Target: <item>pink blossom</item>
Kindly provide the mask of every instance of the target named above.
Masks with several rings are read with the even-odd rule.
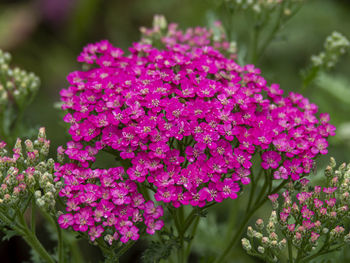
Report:
[[[128,239],[137,240],[139,238],[139,234],[138,233],[139,229],[137,227],[133,226],[129,227],[125,226],[120,230],[120,234],[123,236],[120,239],[121,242],[126,243],[130,240]]]
[[[265,169],[270,169],[268,168],[276,169],[279,165],[280,160],[281,162],[281,156],[277,152],[271,151],[267,151],[262,154],[262,158],[263,162],[262,161],[261,166]]]
[[[61,227],[65,229],[74,224],[73,215],[71,214],[63,214],[59,216],[58,221],[58,222],[60,226]]]
[[[91,241],[93,241],[101,236],[101,235],[104,231],[104,228],[100,225],[96,226],[94,226],[90,228],[89,234]]]

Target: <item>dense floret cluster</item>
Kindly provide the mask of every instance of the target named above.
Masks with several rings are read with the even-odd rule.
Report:
[[[336,163],[332,157],[330,164],[325,171],[327,182],[325,186],[309,186],[309,181],[305,178],[301,179],[297,190],[293,185],[289,185],[289,190],[284,192],[280,199],[278,194],[274,194],[269,196],[272,203],[273,209],[269,222],[264,227],[264,222],[261,218],[256,221],[256,230],[248,226],[247,237],[242,239],[243,248],[251,255],[261,258],[268,262],[278,262],[281,257],[285,257],[281,250],[285,248],[286,243],[289,243],[289,259],[294,255],[292,245],[298,251],[297,258],[304,262],[308,262],[317,257],[337,250],[350,242],[349,223],[343,218],[349,218],[349,193],[350,165],[343,164],[335,171]],[[283,239],[280,242],[281,235]]]
[[[335,171],[336,164],[333,157],[325,172],[327,178],[327,182],[325,186],[309,186],[309,181],[305,178],[301,179],[298,190],[291,186],[283,193],[281,199],[277,193],[269,196],[273,206],[273,210],[269,221],[265,227],[262,218],[256,221],[256,230],[248,226],[247,237],[242,239],[243,248],[251,255],[261,258],[269,262],[278,262],[280,257],[285,257],[282,251],[285,247],[286,243],[290,244],[289,251],[289,255],[293,254],[292,245],[298,250],[297,257],[303,262],[308,262],[315,257],[332,252],[344,246],[350,242],[349,223],[343,218],[349,218],[349,195],[350,165],[343,164]]]
[[[29,202],[33,197],[38,206],[46,210],[51,212],[55,205],[55,200],[57,193],[61,186],[61,182],[55,183],[53,178],[54,168],[54,159],[46,159],[49,152],[50,141],[46,139],[45,128],[41,128],[37,139],[33,143],[30,139],[25,141],[25,149],[23,149],[21,139],[17,139],[16,143],[13,149],[13,154],[9,154],[6,148],[6,144],[0,140],[0,206],[10,215],[15,214],[18,207],[25,210],[29,206]]]
[[[82,211],[89,215],[84,222],[96,221],[95,212],[107,194],[109,204],[118,206],[119,194],[113,194],[116,185],[122,189],[123,196],[132,200],[137,196],[135,183],[142,183],[154,190],[155,200],[173,204],[176,208],[182,205],[203,206],[209,202],[230,198],[235,199],[242,185],[249,184],[252,164],[251,159],[255,153],[261,154],[261,166],[274,174],[274,179],[298,179],[302,174],[309,173],[315,156],[327,153],[327,137],[334,134],[334,127],[328,123],[328,114],[322,114],[319,121],[316,116],[317,107],[299,94],[291,93],[286,97],[282,96],[283,92],[277,84],[268,85],[258,69],[252,65],[240,66],[233,59],[225,57],[220,51],[223,47],[228,48],[227,44],[212,46],[212,32],[205,29],[198,28],[182,32],[171,24],[164,36],[159,38],[162,48],[142,42],[134,43],[127,54],[107,41],[87,45],[77,60],[88,64],[89,70],[72,72],[68,77],[70,87],[60,92],[64,110],[69,110],[63,120],[71,125],[69,131],[72,138],[65,151],[69,158],[77,162],[74,167],[66,166],[60,167],[59,178],[64,176],[66,187],[62,194],[69,199],[77,199]],[[115,153],[123,163],[123,167],[115,168],[117,172],[89,169],[89,164],[95,161],[95,156],[101,150]],[[91,191],[97,192],[93,200],[84,197]],[[80,189],[73,193],[65,189],[73,186]],[[112,184],[107,187],[103,185],[106,178]],[[151,36],[152,30],[143,30]],[[131,210],[139,208],[131,205]],[[120,176],[124,171],[127,176]],[[132,204],[124,201],[123,205]]]
[[[62,228],[72,227],[75,231],[88,232],[90,239],[93,241],[98,238],[104,233],[104,239],[110,244],[119,240],[125,244],[129,239],[136,240],[139,238],[139,230],[138,223],[143,222],[147,227],[146,232],[150,234],[154,234],[156,230],[160,230],[163,226],[163,221],[158,220],[163,214],[163,210],[161,206],[156,207],[152,201],[146,202],[142,195],[138,192],[136,183],[129,179],[123,180],[124,171],[123,167],[119,167],[107,169],[88,169],[80,167],[72,163],[56,167],[56,180],[63,175],[65,186],[60,192],[60,196],[67,198],[66,205],[66,209],[68,213],[60,215],[58,222]]]
[[[328,240],[333,241],[346,235],[344,225],[339,225],[343,218],[348,218],[350,214],[349,205],[349,191],[350,167],[343,164],[338,170],[334,172],[335,162],[332,160],[333,165],[328,167],[325,173],[327,177],[328,183],[325,187],[317,186],[308,189],[308,185],[309,181],[305,178],[301,180],[302,190],[298,193],[292,193],[285,191],[282,195],[284,200],[279,214],[279,219],[280,223],[285,229],[287,235],[293,237],[293,242],[297,247],[309,241],[314,244],[321,235],[329,235]],[[275,194],[269,197],[275,206],[276,205],[278,194]]]

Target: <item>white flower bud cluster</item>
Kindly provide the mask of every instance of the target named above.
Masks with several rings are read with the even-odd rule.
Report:
[[[350,231],[348,234],[344,236],[344,242],[348,244],[350,244]]]
[[[47,159],[50,143],[46,138],[45,129],[41,128],[37,139],[33,142],[30,140],[26,140],[22,148],[22,141],[18,138],[13,151],[13,155],[9,157],[5,148],[6,144],[0,141],[0,205],[7,209],[15,209],[19,207],[25,207],[29,205],[27,202],[33,197],[38,206],[50,212],[54,211],[55,199],[61,186],[62,182],[54,182],[53,176],[55,163],[53,159]]]
[[[287,242],[285,238],[280,239],[276,232],[276,227],[278,223],[278,220],[276,211],[272,211],[270,218],[265,226],[263,219],[258,219],[255,224],[257,229],[258,230],[254,230],[250,225],[247,229],[247,238],[241,239],[243,248],[247,251],[248,254],[259,257],[264,259],[268,262],[277,262],[278,256],[282,250],[286,247]],[[252,245],[252,244],[256,244],[256,247]],[[269,251],[269,253],[265,252]]]
[[[150,29],[145,28],[147,27],[142,27],[141,26],[140,31],[142,35],[142,41],[147,44],[152,44],[155,40],[159,41],[160,38],[164,35],[167,30],[168,23],[164,15],[155,15],[153,18],[152,28]]]
[[[282,195],[283,204],[279,206],[278,214],[273,210],[269,220],[265,225],[261,218],[256,221],[256,231],[252,227],[248,227],[247,238],[244,242],[248,254],[261,258],[268,262],[273,262],[280,254],[282,249],[286,247],[287,240],[293,249],[298,250],[298,254],[302,254],[306,257],[314,257],[318,252],[327,253],[327,249],[331,250],[332,247],[340,247],[350,242],[350,237],[348,220],[350,217],[350,211],[349,207],[350,201],[350,189],[349,185],[350,181],[350,165],[342,164],[337,168],[334,158],[331,158],[329,164],[325,170],[326,185],[322,186],[308,186],[309,180],[304,178],[299,182],[303,187],[296,187],[292,193],[290,186]],[[278,202],[278,194],[268,196],[273,202]],[[279,241],[279,234],[283,239]],[[249,240],[249,248],[251,249],[247,250]],[[323,240],[319,244],[318,240]]]
[[[252,247],[249,240],[247,238],[243,238],[241,241],[243,249],[247,251],[249,253],[251,251]]]
[[[21,109],[25,107],[34,96],[38,89],[40,84],[40,81],[38,77],[32,73],[27,72],[18,68],[10,68],[11,56],[9,53],[0,50],[0,113],[11,104],[14,104]]]
[[[340,201],[336,207],[336,211],[338,215],[343,216],[350,216],[349,201],[350,203],[350,164],[347,165],[344,163],[339,166],[337,170],[334,170],[336,166],[336,162],[335,162],[334,158],[331,158],[330,162],[325,171],[325,174],[327,178],[329,185],[338,189],[334,193],[335,198]]]
[[[166,19],[164,15],[155,15],[153,19],[153,28],[160,30],[165,30],[167,27],[167,23]]]
[[[315,55],[311,57],[311,60],[314,67],[317,67],[325,69],[329,69],[334,67],[339,60],[340,57],[345,54],[347,50],[350,46],[350,43],[348,39],[340,33],[338,32],[334,32],[329,36],[327,37],[324,46],[325,50],[320,53],[319,55]]]
[[[230,2],[234,4],[234,5],[242,8],[243,9],[249,9],[257,13],[259,13],[264,9],[268,8],[270,9],[274,8],[282,2],[282,0],[232,0],[228,2]]]
[[[244,10],[250,10],[256,13],[259,13],[268,11],[268,12],[280,6],[284,1],[284,15],[288,16],[289,15],[291,14],[290,7],[295,3],[299,3],[305,1],[303,0],[226,0],[226,2],[233,4],[235,8],[240,8]]]

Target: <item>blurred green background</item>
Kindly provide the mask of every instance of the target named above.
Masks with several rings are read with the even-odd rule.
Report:
[[[107,38],[114,44],[126,50],[132,42],[139,40],[139,27],[144,26],[151,26],[153,14],[164,14],[169,22],[176,22],[183,28],[194,26],[207,26],[215,9],[215,0],[51,0],[34,0],[30,1],[10,0],[0,0],[0,48],[12,53],[13,59],[12,64],[36,73],[42,80],[41,89],[36,99],[26,113],[25,120],[29,126],[36,127],[45,126],[53,149],[65,143],[68,138],[61,121],[62,113],[53,106],[59,99],[59,91],[67,86],[66,77],[69,72],[80,69],[80,66],[75,59],[85,44]],[[331,123],[337,126],[337,135],[330,140],[330,155],[336,157],[338,162],[350,161],[350,55],[343,57],[338,65],[320,80],[316,81],[306,89],[302,90],[300,73],[310,62],[310,55],[319,53],[323,49],[324,39],[334,31],[338,31],[350,39],[350,0],[309,0],[297,15],[290,21],[269,47],[258,65],[262,70],[262,75],[271,83],[279,83],[284,90],[302,93],[319,106],[320,112],[329,112],[331,116]],[[194,253],[191,262],[195,262],[199,255],[214,255],[223,243],[222,237],[225,233],[221,223],[229,217],[228,211],[236,210],[238,214],[244,210],[245,201],[244,197],[235,201],[223,203],[210,213],[207,219],[201,222],[199,237],[195,240]],[[125,258],[125,262],[137,262],[143,246],[142,242]],[[257,262],[244,256],[240,249],[232,253],[230,262]],[[237,23],[236,28],[239,36],[246,34],[249,29],[242,23]],[[1,256],[18,247],[6,243],[1,252]],[[15,256],[7,262],[20,262],[28,257],[24,248],[23,257]],[[323,157],[319,162],[319,169],[324,166],[329,157]],[[238,50],[245,48],[239,39],[232,39],[238,41]],[[266,218],[269,214],[260,212],[261,217]],[[98,258],[99,253],[92,249]]]

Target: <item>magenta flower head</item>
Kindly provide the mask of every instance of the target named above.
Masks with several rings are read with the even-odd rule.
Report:
[[[102,236],[104,232],[113,233],[113,240],[109,240],[110,245],[114,240],[126,243],[131,239],[138,240],[139,223],[142,222],[147,226],[147,233],[154,234],[156,230],[160,230],[164,223],[159,219],[163,214],[163,208],[160,206],[155,206],[152,201],[146,202],[142,195],[137,190],[137,186],[135,182],[129,179],[122,179],[126,176],[123,167],[119,167],[107,169],[91,169],[80,167],[76,164],[68,163],[68,164],[56,166],[56,180],[63,178],[65,185],[59,194],[67,200],[66,205],[66,209],[69,213],[59,215],[58,222],[62,228],[72,227],[76,231],[87,232],[92,242]]]
[[[81,213],[79,207],[90,207],[83,219],[75,220],[75,224],[85,223],[90,229],[101,219],[107,227],[114,226],[122,241],[136,238],[139,234],[134,228],[133,215],[136,210],[141,216],[146,216],[150,205],[145,206],[136,188],[136,183],[146,184],[155,191],[154,198],[158,201],[172,204],[176,207],[183,205],[204,206],[209,202],[237,198],[242,186],[250,183],[253,155],[261,153],[261,166],[273,174],[275,179],[287,179],[298,180],[302,174],[308,173],[316,155],[326,153],[326,138],[335,133],[327,118],[316,119],[317,107],[299,94],[291,93],[285,97],[277,84],[269,85],[254,65],[240,66],[234,59],[234,55],[225,58],[229,45],[225,39],[215,42],[211,31],[204,28],[198,28],[184,32],[171,23],[166,35],[158,40],[161,47],[154,47],[151,40],[155,33],[153,29],[142,28],[144,38],[130,47],[127,54],[107,41],[87,45],[79,56],[78,61],[89,65],[88,70],[71,72],[68,76],[69,87],[61,91],[62,109],[69,111],[64,119],[70,126],[72,141],[68,143],[65,153],[76,165],[68,164],[58,169],[56,176],[65,178],[66,186],[61,194],[69,199],[77,213]],[[87,168],[95,161],[99,151],[114,152],[125,166],[112,171]],[[163,225],[153,217],[143,222],[149,222],[147,233],[152,233]],[[96,238],[100,230],[95,227],[90,237]],[[103,216],[95,217],[96,209]],[[89,217],[96,218],[90,225]],[[63,226],[70,222],[67,217]],[[92,191],[96,197],[88,195]],[[134,205],[136,198],[140,204]],[[108,205],[101,205],[102,200]]]

